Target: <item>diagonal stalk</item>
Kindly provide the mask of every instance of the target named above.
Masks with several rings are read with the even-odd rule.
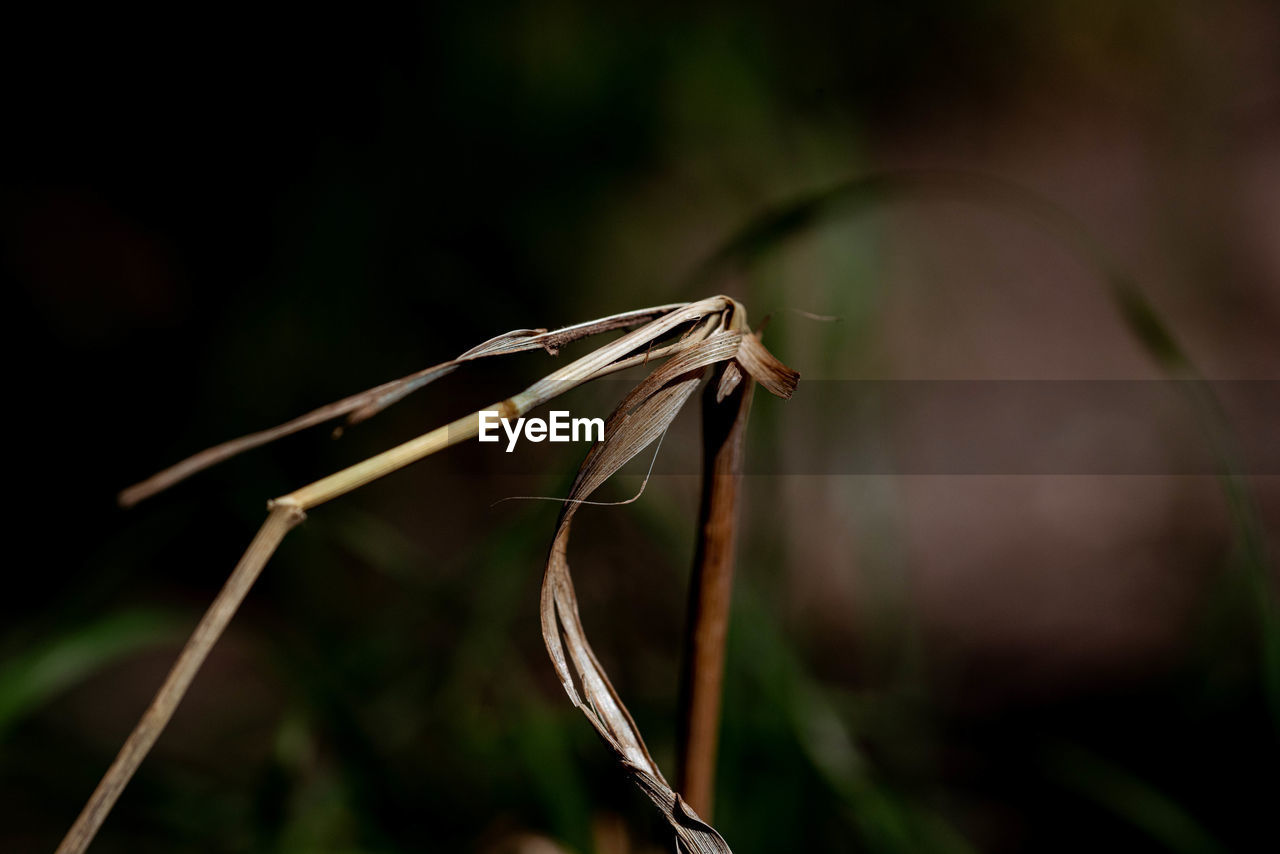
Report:
[[[740,382],[726,394],[722,389],[731,383],[734,364],[723,365],[706,389],[703,404],[704,459],[698,542],[691,581],[681,688],[683,716],[680,725],[679,792],[694,811],[709,823],[712,819],[726,642],[730,610],[735,541],[746,425],[754,386],[753,381]]]
[[[277,507],[270,514],[191,636],[152,702],[142,716],[57,850],[57,854],[79,854],[87,848],[123,790],[171,718],[192,680],[268,561],[288,531],[302,521],[304,514],[295,508]]]

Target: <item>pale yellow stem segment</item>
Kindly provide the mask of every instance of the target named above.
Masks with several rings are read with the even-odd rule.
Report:
[[[360,487],[448,447],[477,436],[479,428],[479,412],[475,412],[310,484],[270,502],[270,507],[293,507],[303,511],[310,509]],[[505,412],[509,411],[505,404],[498,404],[490,408]]]

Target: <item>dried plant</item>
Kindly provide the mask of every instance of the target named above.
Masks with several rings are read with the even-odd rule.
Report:
[[[540,348],[554,354],[567,342],[622,328],[632,330],[541,379],[520,393],[484,409],[517,418],[574,387],[636,365],[659,364],[621,402],[606,422],[604,438],[591,447],[561,511],[545,568],[540,600],[543,639],[566,693],[616,755],[624,769],[662,813],[675,832],[679,852],[730,852],[725,840],[700,815],[709,819],[732,561],[735,512],[745,424],[755,382],[784,399],[792,394],[799,376],[772,356],[748,327],[745,309],[729,297],[718,297],[624,313],[554,331],[521,329],[493,338],[454,359],[321,408],[282,425],[208,449],[120,493],[121,504],[132,505],[217,462],[292,433],[345,416],[349,423],[364,419],[471,360]],[[706,460],[683,693],[686,707],[682,723],[682,784],[688,798],[674,790],[651,757],[634,722],[590,647],[582,626],[567,557],[570,528],[577,509],[603,482],[664,433],[709,370],[716,371],[704,405]],[[176,709],[196,673],[284,536],[313,508],[445,448],[478,436],[479,411],[269,502],[269,516],[188,641],[156,695],[57,850],[61,854],[84,851]]]

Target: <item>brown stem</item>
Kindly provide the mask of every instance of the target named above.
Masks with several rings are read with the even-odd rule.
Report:
[[[207,655],[227,626],[267,561],[290,529],[303,520],[303,513],[294,507],[280,506],[272,511],[189,639],[163,684],[58,848],[56,854],[80,854],[85,851],[123,790],[169,721]]]
[[[684,714],[681,722],[679,790],[684,800],[704,821],[711,821],[713,802],[726,640],[730,610],[735,538],[746,425],[754,383],[739,374],[740,383],[719,401],[724,376],[739,370],[730,362],[715,374],[705,393],[703,405],[704,458],[698,541],[691,584],[681,689]]]

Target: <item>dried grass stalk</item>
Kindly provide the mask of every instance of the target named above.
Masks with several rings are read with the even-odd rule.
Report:
[[[494,338],[450,361],[324,407],[286,424],[202,452],[121,494],[122,503],[133,503],[236,453],[334,417],[365,418],[469,360],[542,347],[553,354],[563,344],[592,334],[643,325],[545,377],[521,393],[488,407],[514,418],[581,384],[632,366],[667,359],[628,395],[606,422],[605,438],[589,451],[560,517],[545,572],[541,599],[544,640],[566,692],[619,757],[624,767],[672,824],[682,851],[729,852],[724,840],[671,789],[647,751],[631,717],[592,652],[581,626],[566,556],[571,521],[579,504],[613,473],[662,434],[698,384],[707,366],[727,363],[719,390],[728,395],[744,375],[786,398],[795,387],[798,375],[778,362],[746,329],[745,312],[737,302],[719,295],[696,302],[629,312],[555,331],[519,330]],[[83,852],[182,698],[194,675],[285,533],[303,519],[305,511],[444,448],[477,435],[478,411],[268,503],[271,514],[179,657],[177,663],[57,851],[62,854]]]
[[[167,677],[77,819],[57,849],[57,854],[72,854],[86,849],[132,776],[169,721],[204,660],[224,631],[263,568],[286,534],[304,518],[301,512],[291,508],[278,508],[272,511],[187,642]]]
[[[712,814],[726,642],[729,620],[738,508],[747,421],[753,395],[754,383],[741,384],[741,373],[732,361],[722,367],[717,383],[708,385],[703,400],[704,463],[699,518],[699,533],[691,583],[681,687],[680,790],[691,807],[710,821]]]

